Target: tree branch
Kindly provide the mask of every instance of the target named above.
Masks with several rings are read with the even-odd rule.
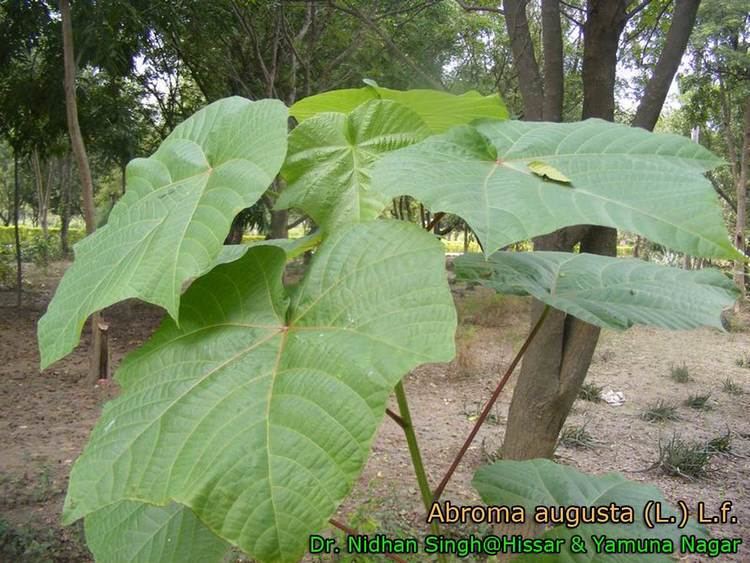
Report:
[[[349,4],[345,6],[338,4],[332,0],[329,0],[329,5],[333,8],[348,14],[356,18],[363,23],[376,35],[382,40],[392,53],[404,62],[422,78],[436,89],[443,90],[444,86],[441,82],[430,76],[425,72],[393,42],[393,40],[384,33],[372,19],[355,7]]]

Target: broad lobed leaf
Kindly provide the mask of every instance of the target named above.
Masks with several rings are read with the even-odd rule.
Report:
[[[73,468],[64,511],[67,523],[123,499],[162,504],[173,500],[188,506],[212,531],[262,561],[294,561],[304,553],[308,534],[321,528],[351,488],[367,458],[372,437],[384,413],[387,398],[397,380],[420,363],[451,360],[454,351],[455,311],[444,273],[443,249],[435,238],[412,225],[393,221],[370,221],[336,231],[321,245],[300,285],[289,296],[280,281],[287,256],[281,248],[264,245],[250,247],[239,260],[219,266],[192,284],[182,300],[179,328],[168,318],[150,341],[126,359],[117,375],[124,393],[107,406],[88,446]]]
[[[451,212],[466,220],[478,237],[487,256],[504,246],[550,232],[565,226],[587,224],[607,226],[638,233],[665,246],[697,256],[736,258],[742,256],[730,243],[714,191],[703,173],[722,162],[705,149],[685,138],[674,135],[658,134],[597,119],[590,119],[579,123],[487,122],[455,128],[443,135],[431,137],[421,143],[389,154],[376,164],[373,174],[373,188],[388,196],[411,195],[435,211]],[[551,174],[570,182],[553,181],[537,173],[544,165]]]
[[[503,120],[508,119],[508,111],[498,94],[483,96],[475,91],[470,91],[458,96],[437,90],[419,89],[403,91],[381,87],[369,79],[365,87],[358,89],[348,89],[336,90],[304,98],[293,105],[290,109],[290,114],[300,122],[304,121],[322,112],[338,112],[349,113],[366,101],[374,99],[392,100],[405,106],[420,116],[432,133],[442,133],[455,126],[465,124],[478,119],[492,119]]]
[[[222,561],[230,546],[204,526],[188,507],[173,502],[166,506],[157,506],[134,501],[121,501],[92,513],[85,518],[85,527],[88,546],[97,560],[109,563],[209,563]]]
[[[705,325],[722,329],[721,312],[735,301],[737,291],[732,281],[718,270],[707,269],[691,271],[661,266],[635,259],[623,259],[582,253],[578,254],[559,252],[498,252],[486,259],[477,253],[456,258],[455,265],[457,279],[474,280],[501,293],[528,294],[548,305],[603,328],[625,329],[635,324],[642,324],[672,329],[690,329]]]
[[[108,224],[76,245],[76,261],[66,272],[38,328],[42,369],[70,352],[77,343],[85,320],[96,311],[124,299],[136,297],[165,308],[173,318],[177,319],[183,285],[209,270],[222,249],[224,239],[234,217],[240,210],[253,204],[268,187],[280,168],[286,154],[287,110],[281,102],[272,100],[254,102],[234,97],[218,101],[202,109],[177,127],[150,158],[132,160],[127,169],[127,192],[111,211]]]
[[[683,534],[694,534],[700,537],[707,537],[706,529],[690,520],[684,529],[678,528],[677,524],[661,524],[652,530],[646,527],[643,517],[644,508],[650,500],[662,503],[662,516],[677,516],[676,522],[681,521],[676,511],[669,506],[657,487],[627,480],[617,472],[600,475],[590,475],[545,459],[535,459],[523,461],[501,461],[479,468],[476,472],[472,483],[485,503],[491,505],[518,505],[525,508],[527,519],[531,519],[537,506],[581,507],[586,506],[609,506],[611,502],[620,507],[632,507],[634,511],[634,522],[627,524],[586,523],[576,527],[555,526],[542,531],[541,538],[565,538],[563,553],[545,556],[538,554],[517,557],[513,561],[541,561],[571,563],[597,563],[649,561],[673,561],[670,555],[596,553],[590,539],[591,534],[604,535],[614,538],[666,538],[676,540]],[[588,540],[588,550],[584,553],[575,553],[568,548],[574,535],[580,535]]]
[[[421,118],[408,108],[395,102],[376,99],[366,102],[349,113],[321,113],[307,120],[294,129],[289,135],[289,153],[281,174],[289,185],[282,191],[276,204],[277,208],[295,207],[305,212],[323,229],[327,231],[349,223],[376,218],[391,199],[372,190],[370,179],[372,166],[383,154],[425,139],[430,133]]]

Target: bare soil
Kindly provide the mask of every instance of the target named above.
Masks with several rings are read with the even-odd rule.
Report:
[[[701,500],[713,514],[724,499],[733,501],[738,523],[708,526],[714,536],[743,538],[745,546],[738,556],[713,560],[750,562],[750,499],[748,489],[750,478],[750,369],[739,364],[750,357],[750,319],[747,314],[735,320],[736,330],[727,333],[706,329],[678,333],[639,327],[622,333],[604,332],[587,380],[624,394],[625,404],[618,407],[578,400],[567,424],[584,426],[596,442],[591,450],[559,446],[556,460],[591,473],[621,472],[628,478],[657,485],[670,501],[684,500],[693,511]],[[32,269],[22,309],[14,308],[15,294],[0,290],[0,561],[32,561],[83,562],[92,560],[83,542],[81,526],[61,527],[60,514],[70,466],[81,450],[103,404],[117,394],[116,384],[107,382],[94,385],[87,381],[88,331],[75,353],[40,373],[35,327],[65,266],[55,263],[45,272]],[[460,317],[457,360],[448,365],[424,365],[407,376],[405,384],[430,480],[436,485],[468,433],[482,405],[525,337],[528,327],[528,301],[518,298],[501,298],[486,290],[457,287],[455,291]],[[370,459],[354,491],[335,517],[365,533],[379,531],[399,536],[426,533],[425,516],[400,428],[386,417],[374,441]],[[476,504],[480,500],[470,484],[474,470],[498,456],[515,376],[443,495],[458,504]],[[704,442],[730,432],[730,452],[712,457],[706,477],[696,479],[668,476],[658,468],[650,469],[659,458],[659,444],[677,434],[689,441]],[[155,308],[133,300],[107,309],[114,366],[151,334],[163,314]],[[641,419],[642,411],[659,400],[676,406],[680,420],[654,424]],[[698,411],[682,404],[689,395],[710,393],[710,410]],[[685,365],[690,380],[681,384],[670,377],[671,367]],[[722,389],[728,377],[745,390],[744,394],[729,394]],[[447,532],[459,535],[467,531],[458,527]]]

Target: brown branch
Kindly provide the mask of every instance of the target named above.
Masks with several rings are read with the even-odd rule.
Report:
[[[406,427],[405,423],[401,416],[400,416],[389,408],[386,408],[386,414],[391,418],[403,429],[407,428]]]
[[[510,377],[531,343],[542,326],[550,310],[550,306],[546,304],[539,318],[520,349],[507,369],[474,425],[469,435],[462,446],[445,475],[433,494],[433,503],[437,502],[476,435],[486,419],[499,396]]]
[[[629,12],[626,13],[628,19],[630,19],[645,8],[650,4],[652,0],[644,0]]]

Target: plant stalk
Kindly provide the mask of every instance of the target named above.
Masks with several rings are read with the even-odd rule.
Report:
[[[400,380],[395,387],[395,392],[399,408],[400,418],[402,422],[401,427],[403,428],[416,477],[419,487],[422,499],[426,510],[426,515],[430,513],[433,495],[423,463],[411,417],[407,399],[403,384]],[[430,523],[433,534],[439,535],[440,531],[438,523],[435,520]]]
[[[495,390],[474,425],[471,431],[442,480],[435,491],[431,501],[433,503],[438,501],[456,469],[490,412],[507,382],[518,364],[539,331],[549,313],[550,309],[549,305],[546,304],[539,318],[499,382]]]

